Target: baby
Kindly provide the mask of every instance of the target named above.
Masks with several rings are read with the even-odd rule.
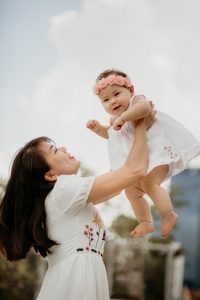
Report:
[[[141,237],[154,231],[150,209],[148,204],[143,195],[147,194],[152,200],[157,208],[161,218],[161,224],[160,233],[163,238],[168,237],[176,223],[178,217],[174,210],[169,195],[161,185],[166,179],[179,173],[185,169],[189,161],[200,154],[200,144],[190,132],[182,125],[169,116],[161,112],[157,112],[156,119],[153,125],[147,132],[147,138],[149,153],[149,162],[146,176],[142,181],[125,189],[125,193],[130,202],[138,222],[137,226],[130,234],[134,237]],[[99,98],[105,110],[110,116],[110,126],[104,126],[94,119],[87,122],[86,127],[102,137],[108,139],[108,148],[110,161],[112,170],[119,168],[125,161],[134,139],[134,121],[147,116],[151,109],[149,101],[146,100],[144,96],[135,95],[134,88],[129,77],[123,72],[113,69],[103,72],[99,75],[94,86],[94,92]]]

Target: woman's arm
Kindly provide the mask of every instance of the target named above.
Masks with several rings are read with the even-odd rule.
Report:
[[[119,169],[100,176],[96,177],[87,202],[91,202],[97,204],[105,201],[115,196],[128,186],[137,182],[144,178],[146,171],[148,160],[148,154],[146,136],[146,125],[144,120],[140,120],[136,126],[135,133],[134,142],[124,166]]]
[[[113,128],[116,130],[120,130],[124,123],[128,121],[134,121],[139,119],[144,118],[151,112],[151,106],[150,102],[146,100],[144,96],[135,96],[134,99],[134,103],[129,109],[125,111],[114,121]]]
[[[149,101],[148,101],[143,97],[145,96],[135,96],[134,98],[134,102],[133,106],[129,107],[131,108],[123,112],[120,116],[121,119],[125,122],[129,121],[133,121],[146,117],[151,110],[151,107]]]

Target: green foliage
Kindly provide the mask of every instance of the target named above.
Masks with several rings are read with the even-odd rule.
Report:
[[[146,257],[146,261],[144,273],[145,287],[144,293],[145,295],[145,299],[148,300],[153,300],[157,299],[164,300],[164,296],[165,286],[164,287],[165,282],[165,278],[166,274],[165,273],[166,255],[157,251],[150,251]]]
[[[124,215],[119,215],[113,222],[110,228],[110,232],[111,231],[117,235],[122,238],[126,238],[130,237],[130,232],[137,226],[138,222],[134,218],[128,217]]]
[[[6,261],[4,257],[0,254],[0,300],[32,300],[37,286],[38,275],[37,272],[37,261],[38,257],[31,252],[26,259],[22,260],[18,262],[10,262]]]
[[[5,191],[6,184],[5,179],[4,181],[1,177],[0,180],[0,203],[2,199]]]
[[[176,186],[172,188],[171,187],[170,193],[170,197],[172,201],[174,207],[176,208],[180,208],[185,206],[189,204],[188,203],[187,199],[185,199],[183,198],[184,194],[182,188],[180,186]]]
[[[164,239],[164,238],[159,237],[161,236],[151,236],[149,239],[150,242],[156,244],[170,244],[173,240],[174,242],[174,239],[172,235],[168,236],[170,237]]]

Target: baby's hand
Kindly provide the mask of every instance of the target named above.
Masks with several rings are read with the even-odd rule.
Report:
[[[123,126],[125,122],[119,117],[114,121],[113,125],[113,129],[118,130],[120,130],[122,126]]]
[[[86,127],[96,133],[99,131],[100,131],[101,127],[101,124],[96,120],[90,120],[86,123]]]

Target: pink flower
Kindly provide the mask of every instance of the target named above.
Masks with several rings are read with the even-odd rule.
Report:
[[[126,77],[125,79],[125,83],[127,87],[131,87],[132,86],[131,81],[129,77]]]
[[[107,77],[108,78],[103,78],[96,83],[93,88],[94,93],[98,95],[102,89],[106,88],[109,85],[116,85],[123,86],[127,88],[130,88],[132,86],[131,81],[129,77],[125,77],[118,75],[112,74]]]
[[[117,76],[116,81],[116,83],[117,81],[119,85],[122,86],[125,82],[125,81],[122,76]]]

